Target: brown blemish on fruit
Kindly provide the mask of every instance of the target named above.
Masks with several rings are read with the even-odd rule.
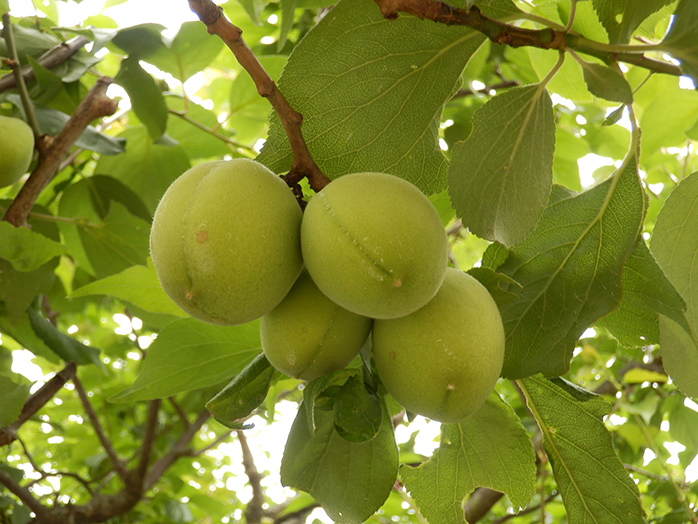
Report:
[[[396,357],[396,356],[395,352],[391,351],[389,356],[393,361]]]
[[[196,239],[198,243],[203,243],[206,241],[208,236],[206,231],[199,231],[196,235]]]
[[[402,283],[401,279],[397,278],[393,280],[393,287],[397,288],[401,287]]]
[[[451,391],[455,390],[455,385],[453,384],[448,384],[447,386],[447,390]]]
[[[185,297],[188,300],[192,300],[192,299],[194,295],[193,290],[192,292],[191,290],[186,292]]]

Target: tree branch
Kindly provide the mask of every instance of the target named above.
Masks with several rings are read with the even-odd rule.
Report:
[[[28,215],[38,196],[55,174],[58,165],[89,124],[96,119],[113,114],[117,108],[117,102],[106,97],[106,89],[112,81],[106,77],[101,77],[87,94],[63,128],[53,140],[49,140],[49,144],[45,151],[40,150],[39,161],[32,174],[22,187],[2,218],[17,227],[25,226]]]
[[[514,48],[527,46],[562,51],[569,47],[579,52],[598,58],[608,64],[620,61],[633,64],[660,73],[681,76],[680,68],[670,63],[651,59],[644,56],[643,52],[657,51],[657,46],[639,46],[627,47],[627,52],[620,52],[612,47],[599,42],[595,42],[578,35],[549,27],[542,29],[531,29],[518,27],[487,17],[474,5],[469,9],[456,8],[440,1],[430,0],[374,0],[379,7],[384,18],[389,19],[396,19],[400,11],[425,19],[448,25],[460,25],[469,27],[485,35],[494,43],[507,45]]]
[[[283,177],[289,186],[295,187],[302,178],[307,178],[311,187],[317,191],[329,183],[329,179],[322,173],[312,158],[302,133],[301,127],[303,118],[301,114],[295,111],[281,93],[276,85],[243,39],[241,29],[230,22],[223,14],[222,9],[210,0],[188,0],[191,9],[207,27],[209,33],[218,35],[233,53],[237,60],[252,78],[260,95],[268,100],[281,121],[289,141],[293,157],[291,171]]]
[[[242,431],[237,431],[237,435],[242,451],[242,463],[249,481],[249,483],[252,488],[253,494],[252,498],[245,509],[245,515],[247,524],[259,524],[264,516],[264,511],[263,507],[264,501],[264,493],[261,484],[262,476],[258,471],[254,462],[254,459],[246,438]]]
[[[131,476],[131,481],[127,487],[128,489],[142,493],[145,485],[146,475],[156,434],[158,415],[161,402],[158,398],[149,402],[145,429],[142,441],[141,452],[139,460],[137,465]]]
[[[50,69],[65,61],[73,55],[86,44],[91,40],[84,36],[77,36],[69,40],[56,46],[37,59],[37,62],[45,68]],[[16,86],[16,79],[14,75],[8,74],[0,78],[0,92],[10,89]],[[25,81],[31,81],[35,76],[34,71],[31,65],[26,65],[21,68],[20,72]]]
[[[100,442],[111,462],[115,470],[124,483],[128,485],[129,479],[127,470],[124,464],[118,456],[110,441],[107,437],[97,416],[92,406],[80,380],[75,375],[73,382],[84,409],[91,423]]]
[[[204,410],[199,415],[194,423],[190,424],[170,450],[153,465],[146,477],[144,487],[146,490],[153,486],[167,469],[179,458],[193,452],[190,445],[192,439],[210,416],[208,411]]]
[[[9,474],[2,470],[0,470],[0,484],[3,484],[11,492],[16,496],[39,517],[44,517],[48,515],[48,510],[33,496],[29,490],[21,486],[17,483],[14,480]]]
[[[25,401],[18,419],[9,426],[4,428],[0,428],[0,446],[8,445],[17,439],[17,431],[25,422],[39,411],[75,374],[76,364],[71,361],[65,368],[55,375],[38,390]]]

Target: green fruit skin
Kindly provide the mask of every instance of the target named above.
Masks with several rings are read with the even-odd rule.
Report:
[[[322,292],[339,305],[360,315],[380,319],[401,317],[419,309],[435,295],[443,279],[447,264],[448,242],[444,228],[436,211],[427,198],[413,184],[394,176],[381,173],[358,173],[340,177],[329,184],[314,196],[307,205],[301,228],[301,241],[304,260],[310,274]]]
[[[11,185],[27,172],[33,156],[34,146],[34,135],[29,125],[22,120],[10,117],[0,116],[0,187]]]
[[[286,375],[308,381],[318,378],[332,371],[345,367],[359,352],[370,334],[372,323],[371,319],[350,312],[334,303],[321,292],[310,277],[307,271],[303,271],[286,298],[273,310],[261,318],[260,331],[263,351],[272,365]]]
[[[372,336],[375,367],[388,392],[407,410],[444,423],[458,423],[479,409],[493,389],[501,371],[504,357],[505,335],[498,308],[487,290],[473,277],[456,269],[448,268],[443,284],[434,298],[425,306],[411,315],[397,319],[375,321]]]
[[[258,318],[270,311],[285,297],[303,268],[299,235],[302,212],[287,185],[277,176],[261,164],[247,159],[234,159],[229,161],[214,161],[198,165],[181,175],[165,192],[155,212],[150,237],[151,255],[162,287],[174,302],[193,317],[212,324],[233,325],[245,323]]]

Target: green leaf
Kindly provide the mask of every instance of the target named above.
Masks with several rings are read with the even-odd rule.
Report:
[[[112,397],[110,401],[129,402],[167,397],[178,393],[208,387],[229,379],[244,369],[261,351],[258,321],[237,326],[219,326],[205,323],[192,319],[181,319],[168,324],[160,333],[148,349],[148,357],[144,362],[136,381],[124,391]]]
[[[262,352],[256,357],[222,390],[209,401],[206,406],[213,418],[227,427],[235,429],[244,429],[251,426],[246,426],[240,422],[251,414],[264,400],[271,385],[275,370]]]
[[[66,362],[74,362],[77,364],[94,364],[103,369],[103,365],[99,357],[100,353],[99,349],[86,345],[63,333],[47,319],[37,310],[31,307],[27,310],[32,328],[37,336],[55,353]]]
[[[340,436],[346,440],[355,443],[364,442],[374,438],[381,428],[382,414],[382,407],[380,399],[376,393],[368,391],[364,383],[363,374],[359,373],[348,380],[339,390],[334,397],[335,429]]]
[[[103,223],[84,222],[79,224],[79,235],[96,277],[101,278],[120,272],[134,265],[145,265],[149,250],[149,240],[150,224],[133,215],[119,202],[113,201]]]
[[[260,24],[259,17],[263,10],[266,4],[266,0],[238,0],[241,6],[243,6],[251,21],[255,24]]]
[[[229,121],[234,127],[236,140],[246,144],[253,144],[265,131],[271,108],[267,100],[260,97],[255,84],[250,75],[246,74],[239,74],[229,86],[229,94],[230,114]],[[281,74],[288,57],[280,55],[259,56],[259,61],[273,80],[277,80]]]
[[[80,235],[80,227],[85,227],[85,223],[101,224],[111,208],[111,202],[116,201],[123,205],[134,215],[150,223],[150,214],[138,196],[121,182],[109,176],[95,175],[70,185],[63,193],[59,203],[59,216],[76,218],[76,222],[59,222],[59,227],[72,256],[80,267],[87,272],[94,275],[95,271],[85,251]]]
[[[219,135],[230,139],[230,133],[226,132],[219,124],[214,112],[208,110],[190,100],[185,100],[179,96],[169,95],[165,97],[169,108],[185,114],[186,118],[174,116],[168,121],[168,135],[178,142],[179,146],[183,149],[190,160],[203,158],[220,157],[231,153],[231,147],[212,133],[198,127],[189,121],[192,120],[207,127]]]
[[[696,37],[698,30],[698,4],[693,0],[681,0],[675,10],[672,24],[665,38],[661,44],[662,49],[667,51],[681,62],[681,69],[685,74],[693,79],[694,84],[698,89],[698,40]],[[665,3],[670,3],[669,0],[665,0]]]
[[[215,35],[209,34],[205,25],[199,21],[191,21],[183,23],[167,51],[159,48],[157,52],[145,57],[146,60],[165,72],[171,73],[174,77],[183,82],[209,65],[216,57],[224,46],[223,41]]]
[[[36,335],[33,329],[28,315],[23,315],[15,320],[12,317],[0,316],[0,332],[12,338],[22,347],[27,349],[36,355],[40,356],[50,362],[57,364],[61,364],[61,359],[45,344],[43,340]]]
[[[437,193],[445,187],[446,161],[438,145],[439,118],[442,108],[458,88],[463,67],[484,40],[481,35],[467,28],[428,23],[411,16],[402,16],[395,20],[384,20],[376,5],[369,0],[342,0],[303,39],[294,49],[279,81],[279,87],[293,108],[303,114],[303,132],[310,151],[319,167],[332,179],[345,174],[362,171],[387,172],[412,182],[427,194]],[[278,118],[272,114],[268,139],[258,160],[277,172],[289,171],[291,163],[291,153],[285,133]]]
[[[574,194],[555,185],[551,200],[535,230],[520,244],[512,248],[501,266],[491,268],[514,279],[521,287],[509,285],[507,290],[517,294],[518,299],[499,305],[507,337],[503,377],[520,378],[540,372],[550,376],[564,374],[568,368],[576,340],[594,321],[616,308],[621,300],[621,276],[625,261],[632,254],[638,241],[647,203],[634,162],[630,161],[626,167],[604,182],[582,193]]]
[[[347,383],[351,378],[361,374],[360,368],[349,367],[334,371],[308,383],[303,391],[303,406],[307,413],[310,434],[315,434],[317,427],[315,423],[315,415],[316,409],[320,409],[329,410],[333,409],[334,401],[332,394]]]
[[[663,7],[675,0],[592,0],[593,6],[597,13],[600,20],[607,31],[611,43],[625,44],[629,42],[633,33],[646,18]]]
[[[173,181],[190,167],[189,161],[181,146],[170,146],[154,143],[144,128],[139,127],[132,129],[128,129],[119,136],[126,139],[126,150],[124,154],[108,157],[102,156],[97,164],[96,172],[102,174],[109,174],[121,181],[142,198],[150,212],[154,212],[160,199],[165,191]]]
[[[372,439],[359,443],[347,441],[338,434],[335,428],[334,417],[331,411],[318,410],[316,414],[317,431],[314,435],[309,432],[306,409],[301,406],[291,429],[281,464],[281,480],[283,485],[306,491],[316,499],[331,518],[339,522],[351,524],[364,522],[384,503],[391,491],[397,476],[398,462],[398,453],[391,422],[387,409],[383,409],[382,425],[377,435]]]
[[[552,181],[552,170],[555,141],[555,125],[551,99],[543,86],[533,85],[512,89],[497,95],[473,114],[473,130],[469,138],[454,147],[449,172],[449,191],[454,208],[466,227],[478,236],[510,246],[524,238],[535,226],[546,204]]]
[[[123,87],[128,94],[131,102],[132,109],[148,130],[151,137],[156,140],[164,134],[167,125],[168,111],[163,95],[151,75],[146,72],[140,65],[137,56],[129,56],[122,61],[121,67],[114,81]]]
[[[562,379],[547,380],[539,375],[522,380],[519,384],[526,397],[527,403],[541,430],[544,448],[553,468],[553,472],[566,509],[568,522],[572,524],[595,522],[616,522],[625,524],[644,523],[644,511],[639,499],[639,492],[615,452],[611,436],[603,422],[603,417],[611,412],[611,405],[601,397],[580,388]]]
[[[287,41],[288,34],[293,27],[295,15],[295,10],[299,0],[280,0],[281,12],[281,19],[279,39],[277,44],[280,51],[283,48]]]
[[[690,328],[690,334],[674,321],[663,315],[660,316],[660,344],[662,357],[665,368],[681,391],[692,397],[698,397],[698,318],[698,243],[698,172],[688,176],[671,192],[657,218],[651,241],[651,250],[663,272],[686,302],[686,319]]]
[[[674,287],[664,274],[649,251],[645,242],[641,239],[636,249],[626,262],[622,275],[621,283],[623,298],[618,308],[595,323],[606,328],[622,343],[631,347],[639,347],[659,343],[658,314],[665,314],[689,330],[684,314],[685,303]]]
[[[664,374],[653,371],[640,368],[632,368],[623,375],[623,382],[630,384],[636,384],[644,382],[658,382],[663,383],[667,381],[668,377]]]
[[[106,155],[115,155],[124,152],[124,140],[112,137],[101,132],[92,126],[88,126],[75,143],[77,146]],[[70,116],[60,111],[54,109],[43,107],[36,107],[35,112],[42,132],[55,136],[60,132],[68,121]]]
[[[535,457],[529,436],[514,412],[496,393],[492,393],[485,404],[474,414],[459,424],[443,424],[439,448],[430,459],[416,468],[404,465],[400,468],[400,477],[426,519],[432,524],[446,524],[465,523],[462,500],[477,487],[486,487],[507,494],[515,510],[524,507],[534,494],[536,473]]]
[[[47,293],[52,288],[54,281],[54,272],[55,262],[49,262],[32,271],[17,271],[10,262],[0,258],[0,303],[3,302],[12,322],[16,322],[21,318],[36,296],[41,293]]]
[[[162,32],[166,29],[163,25],[157,24],[141,24],[120,30],[113,38],[112,42],[122,49],[128,54],[136,56],[140,58],[145,58],[153,54],[163,51],[166,47],[162,39]]]
[[[627,104],[631,104],[633,100],[632,90],[622,72],[601,64],[584,62],[583,66],[584,79],[590,92],[594,95],[601,98],[612,101]]]
[[[684,147],[686,143],[687,133],[698,122],[698,91],[678,88],[679,78],[663,76],[652,80],[657,94],[646,107],[640,119],[640,126],[642,130],[642,144],[641,159],[643,163],[648,163],[651,159],[665,155],[662,151],[671,146]],[[671,114],[671,118],[666,117]]]
[[[0,373],[0,398],[2,398],[2,404],[0,407],[0,428],[11,425],[19,416],[23,406],[29,394],[30,386],[27,382],[21,375]]]
[[[2,220],[0,224],[0,257],[9,261],[15,269],[25,272],[34,271],[53,258],[66,252],[65,246],[25,227],[17,228]]]
[[[166,314],[182,317],[189,316],[171,300],[164,291],[158,280],[157,274],[150,258],[148,258],[147,266],[138,265],[130,267],[118,273],[90,283],[75,290],[68,297],[74,298],[92,295],[108,295],[131,303],[149,312]]]

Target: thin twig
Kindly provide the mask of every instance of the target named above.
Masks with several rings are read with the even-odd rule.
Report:
[[[127,470],[124,464],[118,456],[110,441],[107,437],[97,416],[90,402],[86,392],[80,380],[75,375],[73,382],[84,409],[89,419],[102,446],[110,460],[115,470],[124,483],[128,483],[129,478]]]
[[[192,451],[192,456],[199,456],[210,450],[215,448],[230,437],[232,433],[232,430],[225,433],[218,437],[215,441],[208,445],[200,449]]]
[[[178,414],[184,425],[185,429],[191,425],[185,412],[177,402],[174,397],[169,397],[168,400]]]
[[[40,65],[47,69],[50,69],[64,62],[78,51],[90,41],[87,37],[81,35],[73,38],[63,43],[58,44],[36,60]],[[16,84],[16,79],[14,75],[9,74],[0,78],[0,92],[13,88]],[[26,82],[35,78],[34,68],[30,65],[26,65],[21,68],[21,74]]]
[[[550,495],[545,498],[542,503],[525,509],[515,514],[507,515],[496,520],[491,523],[493,524],[501,524],[510,520],[536,511],[542,506],[550,502],[559,495],[557,491],[553,491]]]
[[[283,126],[289,141],[293,157],[291,171],[283,177],[289,186],[295,187],[302,178],[307,178],[311,188],[317,191],[329,183],[329,179],[322,173],[312,158],[302,133],[301,127],[303,119],[302,115],[292,108],[242,37],[242,30],[230,22],[223,14],[223,9],[209,0],[188,0],[191,9],[207,27],[208,33],[218,35],[233,53],[236,59],[247,72],[255,83],[259,95],[267,99],[278,116]]]
[[[488,93],[493,90],[498,90],[513,87],[519,86],[521,84],[515,80],[507,80],[509,81],[504,81],[488,86],[482,87],[484,88],[474,90],[470,89],[460,89],[453,97],[454,99],[473,95],[476,93]]]
[[[155,399],[148,402],[147,418],[143,437],[142,441],[140,457],[134,473],[138,491],[141,492],[145,483],[146,474],[150,460],[154,441],[156,435],[158,415],[161,402],[160,399]]]
[[[76,364],[71,362],[62,370],[55,375],[38,390],[27,399],[24,404],[17,420],[9,426],[4,428],[0,428],[0,446],[8,445],[17,438],[17,430],[49,401],[53,398],[58,391],[74,376],[76,368]]]
[[[15,44],[12,24],[9,13],[2,14],[3,30],[3,35],[10,58],[8,63],[12,70],[28,123],[32,129],[38,146],[40,145],[39,138],[41,131],[34,109],[33,103],[31,99],[23,76],[21,70],[21,65]]]
[[[237,435],[242,451],[242,463],[249,481],[253,493],[252,498],[245,509],[246,522],[249,524],[259,524],[264,516],[264,511],[263,507],[264,501],[264,493],[261,484],[262,476],[257,469],[254,460],[252,453],[243,431],[237,431]]]
[[[253,151],[252,147],[233,140],[221,134],[214,129],[210,128],[194,119],[188,116],[185,112],[169,109],[169,113],[179,117],[188,123],[224,142],[227,145],[232,148],[238,148]]]
[[[117,107],[117,101],[111,99],[106,96],[106,91],[111,82],[109,78],[101,77],[89,91],[58,135],[52,140],[44,152],[40,150],[39,160],[37,165],[29,178],[24,184],[6,212],[3,219],[17,227],[25,226],[28,215],[38,196],[56,173],[57,167],[73,145],[90,123],[96,119],[113,114]]]
[[[207,410],[203,410],[192,424],[182,433],[177,441],[164,456],[161,457],[151,468],[146,477],[144,487],[146,490],[153,486],[169,467],[178,459],[183,456],[192,454],[192,450],[190,446],[192,439],[208,419],[210,415]]]
[[[39,517],[45,517],[50,513],[32,494],[29,490],[15,482],[13,478],[6,472],[0,469],[0,484],[2,484],[11,492],[16,496]]]

